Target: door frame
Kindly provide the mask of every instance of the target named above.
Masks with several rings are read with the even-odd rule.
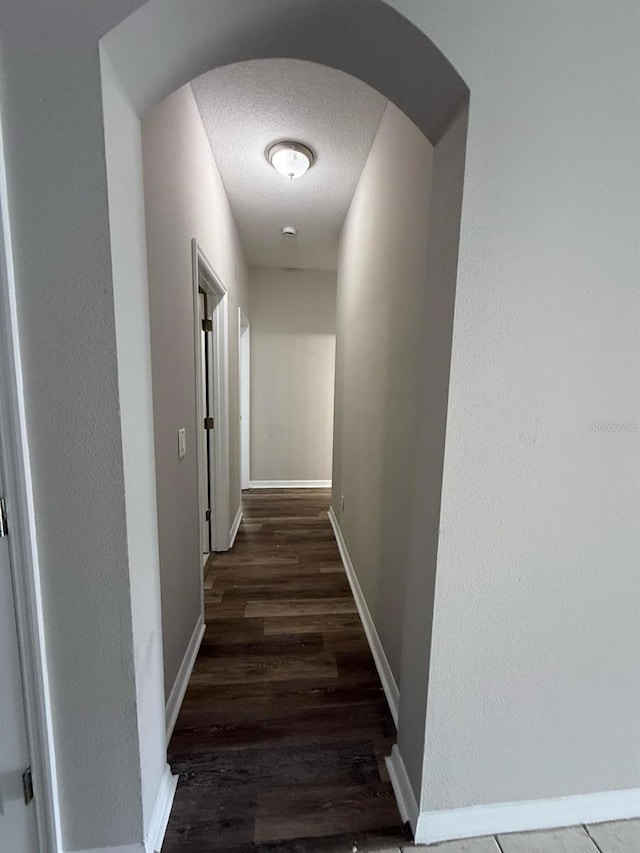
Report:
[[[2,466],[9,527],[8,544],[14,592],[19,653],[21,665],[29,756],[32,770],[39,846],[42,851],[61,853],[62,845],[58,789],[55,771],[55,751],[47,665],[43,611],[36,533],[35,513],[20,351],[18,316],[2,129],[0,120],[0,363],[4,366],[0,373],[0,462]]]
[[[239,306],[238,311],[238,367],[239,389],[240,431],[240,448],[241,490],[246,490],[250,488],[251,408],[251,370],[250,366],[251,352],[251,337],[250,322],[243,309]]]
[[[193,237],[191,242],[192,262],[196,384],[196,439],[198,466],[199,543],[204,554],[204,546],[201,520],[205,510],[204,499],[206,492],[205,474],[207,463],[206,445],[204,439],[204,431],[201,427],[204,416],[204,407],[201,378],[202,351],[199,303],[199,290],[204,290],[214,303],[212,320],[214,325],[213,358],[213,414],[215,426],[213,433],[214,459],[213,470],[215,489],[214,523],[211,529],[212,551],[226,551],[230,548],[229,469],[229,425],[228,294],[225,286],[208,259],[197,239]]]

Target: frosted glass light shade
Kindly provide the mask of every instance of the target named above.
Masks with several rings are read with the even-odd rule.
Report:
[[[311,149],[301,143],[293,142],[280,142],[270,146],[267,152],[267,159],[280,174],[290,179],[297,179],[306,173],[313,163],[314,155]]]

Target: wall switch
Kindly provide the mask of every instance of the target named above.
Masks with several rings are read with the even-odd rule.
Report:
[[[186,455],[186,428],[182,428],[178,430],[178,458],[181,459]]]

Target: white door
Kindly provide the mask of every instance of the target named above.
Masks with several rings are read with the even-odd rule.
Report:
[[[214,335],[216,326],[215,307],[211,296],[200,289],[199,295],[200,305],[201,342],[200,346],[201,358],[201,422],[198,428],[202,430],[202,445],[205,456],[199,460],[199,465],[202,469],[201,482],[201,505],[204,509],[204,544],[203,553],[205,557],[212,551],[216,551],[216,525],[215,514],[216,510],[215,449],[214,433],[215,423],[214,381],[215,369],[214,361],[215,347]]]
[[[8,545],[9,533],[0,537],[0,849],[17,853],[38,853],[38,842],[35,805],[33,801],[27,804],[24,789],[28,779],[24,777],[30,763],[27,739],[26,725],[11,568]],[[0,469],[0,498],[4,493],[2,473]]]

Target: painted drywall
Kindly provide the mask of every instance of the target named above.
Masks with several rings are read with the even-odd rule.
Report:
[[[249,274],[251,307],[251,480],[331,480],[336,328],[336,273],[318,270],[296,270],[252,267]]]
[[[143,833],[135,669],[113,291],[111,273],[100,72],[96,28],[65,23],[70,7],[51,17],[37,8],[12,4],[1,8],[0,49],[2,56],[2,111],[24,385],[19,389],[24,395],[30,455],[45,641],[46,645],[62,840],[65,850],[142,841]],[[53,60],[52,43],[66,47],[56,51],[62,65]],[[87,49],[88,30],[92,35],[92,49]],[[30,31],[29,45],[20,39]]]
[[[105,142],[109,197],[112,267],[118,367],[118,383],[122,414],[122,436],[126,507],[127,539],[132,607],[144,836],[146,837],[166,765],[166,752],[162,745],[165,728],[164,681],[156,493],[148,296],[140,121],[119,86],[108,61],[104,57],[102,81],[105,117]]]
[[[638,79],[639,9],[637,3],[414,3],[408,0],[394,4],[433,37],[470,85],[471,100],[439,542],[422,801],[429,809],[637,788],[640,782],[640,638],[638,433],[634,427],[602,432],[592,424],[638,423],[638,201],[640,197]]]
[[[637,784],[636,727],[640,716],[637,601],[637,449],[629,432],[590,429],[586,424],[637,421],[638,152],[640,147],[638,4],[635,0],[518,3],[435,0],[351,0],[346,20],[343,0],[290,0],[170,3],[133,0],[25,1],[0,4],[1,98],[35,509],[63,829],[67,850],[135,842],[140,834],[139,762],[126,529],[99,64],[97,42],[131,12],[139,11],[108,39],[115,70],[138,114],[210,67],[255,56],[291,56],[325,62],[357,75],[398,104],[435,144],[433,187],[435,191],[445,130],[466,96],[466,85],[433,45],[440,45],[472,87],[449,427],[438,598],[450,604],[437,610],[432,679],[428,753],[435,763],[425,794],[433,807],[540,791],[617,788]],[[400,704],[400,733],[406,724],[405,682]],[[407,645],[402,658],[425,653]]]
[[[429,227],[429,199],[433,150],[427,139],[396,106],[387,104],[341,233],[338,272],[338,304],[334,473],[332,503],[352,561],[396,681],[400,681],[403,608],[413,480],[418,429],[418,402],[422,389],[422,361],[427,289],[427,242]]]
[[[430,196],[430,219],[427,251],[427,286],[423,353],[421,357],[423,389],[417,403],[419,413],[418,436],[414,466],[414,487],[409,499],[411,519],[407,548],[408,558],[405,584],[406,588],[403,614],[401,680],[402,688],[398,727],[398,747],[414,790],[414,797],[418,799],[425,760],[424,742],[433,610],[440,525],[440,502],[443,472],[451,346],[455,293],[451,283],[455,281],[458,245],[455,236],[459,227],[462,189],[455,180],[465,152],[467,114],[465,110],[456,116],[434,150]]]
[[[166,697],[170,694],[201,611],[201,584],[197,466],[193,299],[191,237],[195,237],[228,291],[229,318],[237,318],[239,304],[248,312],[247,271],[235,224],[191,88],[186,85],[168,97],[142,119],[142,136],[149,278],[149,291],[160,567]],[[240,503],[238,335],[229,335],[230,519],[234,519]],[[186,427],[187,455],[178,459],[177,430]]]

